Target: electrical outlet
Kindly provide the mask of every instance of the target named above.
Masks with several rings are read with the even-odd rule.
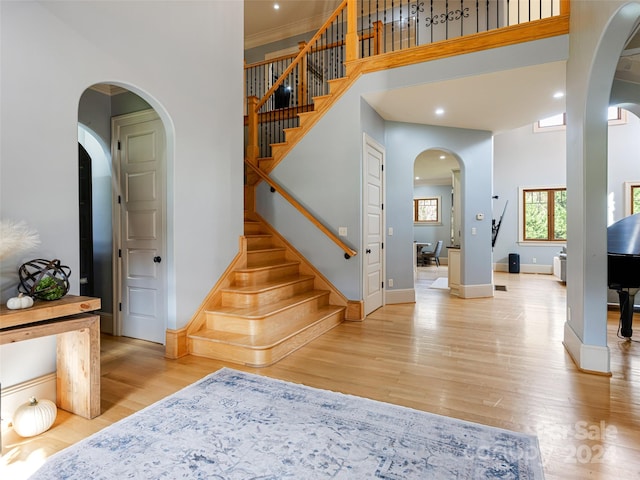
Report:
[[[388,281],[388,285],[390,288],[393,287],[394,280],[393,279],[389,279]]]
[[[347,227],[339,227],[339,231],[338,232],[339,236],[346,237],[347,235]]]
[[[533,257],[532,259],[532,263],[535,264],[537,263],[537,261],[536,257]]]

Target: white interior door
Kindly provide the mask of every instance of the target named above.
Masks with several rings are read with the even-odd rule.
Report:
[[[163,124],[154,111],[138,113],[114,118],[114,138],[120,191],[118,201],[119,218],[117,246],[120,285],[116,292],[118,299],[119,331],[122,335],[164,344],[166,327],[166,271],[162,260],[165,252],[164,174],[166,151],[166,144]]]
[[[384,233],[384,180],[383,176],[384,154],[384,148],[365,134],[363,143],[364,159],[363,163],[364,171],[364,221],[363,236],[365,245],[364,266],[364,314],[367,315],[384,304],[384,253],[383,249]]]

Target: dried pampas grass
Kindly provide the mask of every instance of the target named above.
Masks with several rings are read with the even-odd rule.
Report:
[[[31,249],[39,245],[40,241],[38,233],[29,227],[25,222],[5,221],[0,221],[0,260],[4,259],[10,256],[18,255]]]

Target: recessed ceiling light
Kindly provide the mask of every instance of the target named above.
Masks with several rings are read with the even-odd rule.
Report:
[[[275,10],[279,10],[280,7],[278,3],[274,3],[273,7]]]
[[[419,180],[420,178],[421,177],[417,176],[416,175],[415,180]]]
[[[556,92],[555,94],[554,92],[553,98],[557,98],[556,99],[564,97],[564,92]]]
[[[435,110],[435,114],[437,115],[441,115],[444,114],[444,109],[440,108],[438,108]]]
[[[444,160],[446,158],[445,155],[440,155],[439,159],[440,158],[442,160]]]

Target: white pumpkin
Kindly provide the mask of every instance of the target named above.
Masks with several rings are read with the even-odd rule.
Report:
[[[57,415],[57,408],[54,402],[44,399],[38,401],[35,397],[31,397],[29,402],[23,404],[17,408],[13,416],[13,426],[16,433],[23,437],[29,437],[37,435],[49,429],[53,424]]]
[[[21,293],[16,297],[12,297],[7,301],[6,305],[8,309],[21,309],[28,308],[33,306],[33,300],[30,296],[26,296]]]

